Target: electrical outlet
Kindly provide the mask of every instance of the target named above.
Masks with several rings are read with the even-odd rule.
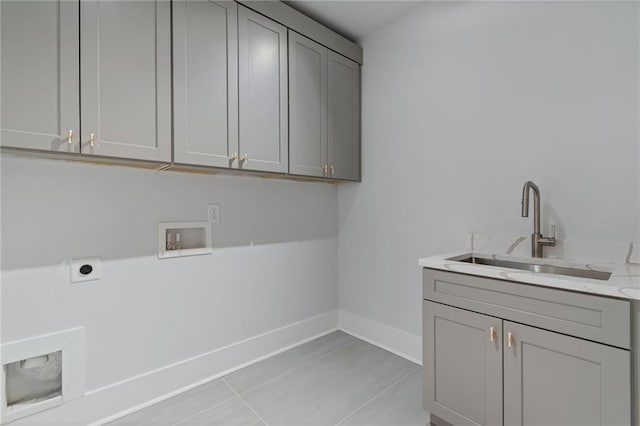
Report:
[[[212,223],[220,223],[220,204],[209,204],[208,207],[208,221]]]
[[[71,281],[72,283],[89,281],[101,279],[101,261],[100,257],[93,257],[93,258],[71,259]]]

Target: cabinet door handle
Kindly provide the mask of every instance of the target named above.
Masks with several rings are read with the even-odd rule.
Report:
[[[240,161],[241,164],[245,162],[248,162],[249,158],[248,159],[248,155],[246,152],[242,157]]]
[[[497,336],[496,329],[494,327],[490,327],[490,341],[493,342],[496,340],[496,334]]]
[[[73,142],[73,134],[74,134],[73,130],[69,130],[67,136],[67,143],[72,144]]]
[[[512,333],[508,331],[507,338],[508,347],[513,347],[515,342],[515,339]]]
[[[233,162],[234,162],[238,160],[238,153],[236,152],[235,151],[233,155],[229,157],[230,163],[233,164]]]
[[[95,147],[95,135],[94,133],[90,133],[89,142],[91,147]]]
[[[326,164],[322,167],[323,175],[326,175],[328,172],[328,164]]]
[[[333,165],[331,165],[330,171],[330,175],[333,176],[335,172],[335,166]]]

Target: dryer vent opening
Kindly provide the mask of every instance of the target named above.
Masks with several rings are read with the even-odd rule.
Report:
[[[3,343],[0,348],[2,357],[2,370],[0,370],[0,425],[47,410],[52,410],[85,394],[84,328],[75,328]],[[42,423],[35,420],[33,423]]]
[[[8,409],[16,409],[22,406],[48,400],[62,395],[62,351],[57,351],[24,359],[10,363],[4,365],[6,405]]]

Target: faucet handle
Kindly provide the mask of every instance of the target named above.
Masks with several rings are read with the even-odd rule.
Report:
[[[539,235],[537,241],[540,246],[555,246],[556,244],[556,225],[552,224],[549,230],[551,235],[546,237],[542,235]]]

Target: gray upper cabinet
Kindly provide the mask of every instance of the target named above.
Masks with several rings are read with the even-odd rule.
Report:
[[[254,10],[230,0],[149,0],[143,1],[75,0],[20,1],[0,0],[1,38],[1,147],[78,154],[78,158],[140,160],[148,162],[238,169],[350,180],[360,180],[360,64],[330,50],[327,45],[361,61],[361,48],[280,2],[247,2]],[[281,22],[322,41],[322,45],[287,28]]]
[[[81,78],[81,150],[83,154],[155,161],[171,161],[171,37],[170,4],[168,0],[152,1],[82,1],[80,8],[81,34],[80,38]]]
[[[360,72],[358,64],[295,32],[289,30],[290,138],[290,173],[308,176],[317,176],[348,180],[360,180]]]
[[[325,176],[328,170],[327,123],[327,48],[293,31],[289,31],[289,101],[290,105],[289,118],[290,122],[289,173],[309,176]]]
[[[265,17],[242,6],[238,6],[239,104],[239,167],[243,169],[287,173],[288,165],[288,124],[287,35],[285,27]]]
[[[0,5],[1,23],[1,107],[2,115],[0,120],[2,126],[0,138],[2,146],[6,147],[75,153],[79,152],[78,142],[79,130],[79,57],[78,48],[79,38],[78,1],[1,1]]]
[[[349,180],[360,180],[360,71],[357,63],[329,50],[328,55],[329,62],[328,77],[329,94],[328,99],[328,122],[329,126],[328,135],[328,153],[330,173],[333,178]]]
[[[238,166],[233,159],[238,150],[238,85],[237,4],[232,1],[191,1],[179,0],[173,2],[173,45],[174,111],[174,159],[175,163],[222,167]]]
[[[425,337],[423,341],[425,410],[456,426],[502,425],[502,321],[497,318],[479,314],[431,302],[423,301],[423,329]]]
[[[629,425],[631,409],[630,378],[630,352],[628,351],[522,325],[504,321],[504,417],[505,425],[597,425],[616,426]],[[511,333],[511,344],[507,341]]]

